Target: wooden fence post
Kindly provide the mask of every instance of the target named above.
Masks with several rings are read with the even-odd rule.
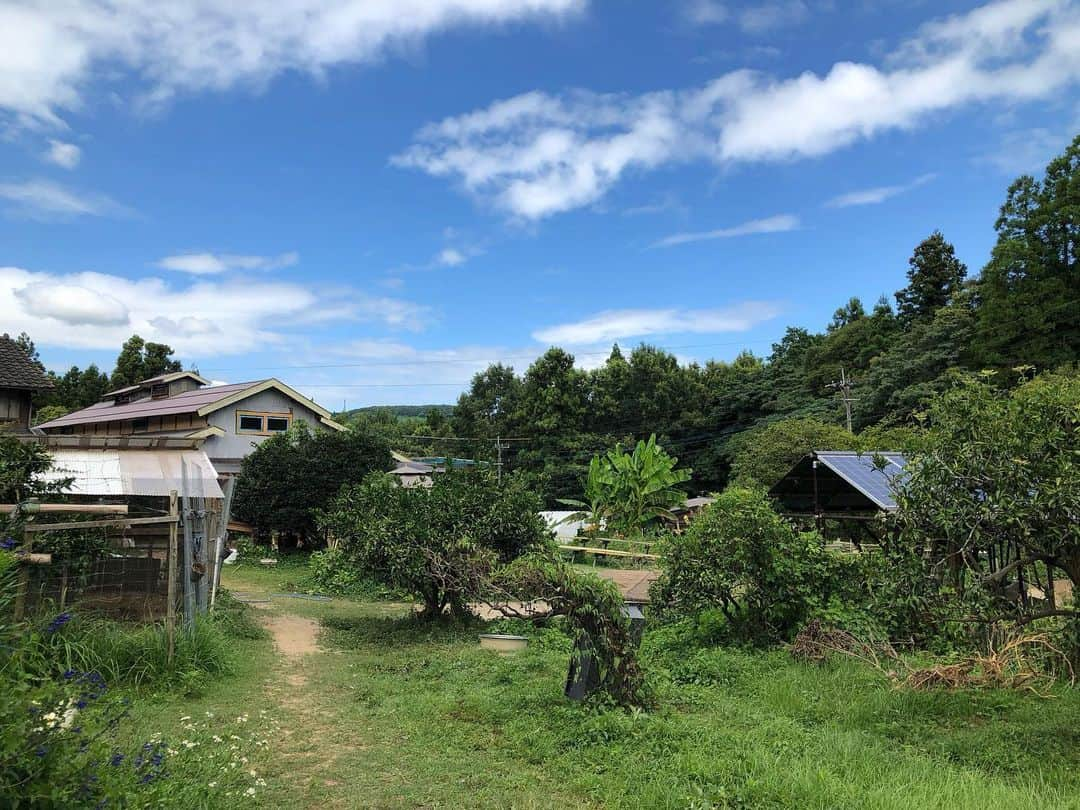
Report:
[[[167,661],[170,666],[173,661],[175,648],[176,605],[177,545],[178,524],[175,520],[169,524],[169,534],[167,554],[167,595],[166,618],[167,650]],[[171,490],[169,497],[169,515],[174,518],[178,518],[178,498],[176,490]]]
[[[24,531],[21,549],[23,559],[19,563],[18,585],[14,607],[14,618],[16,622],[22,621],[25,614],[30,572],[26,557],[32,552],[32,533]]]

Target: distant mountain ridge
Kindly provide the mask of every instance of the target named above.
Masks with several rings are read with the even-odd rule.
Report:
[[[433,409],[448,417],[452,415],[455,406],[449,404],[432,404],[428,405],[402,405],[368,406],[335,413],[333,418],[338,421],[346,421],[361,415],[388,412],[399,419],[415,419],[424,417],[427,413]]]

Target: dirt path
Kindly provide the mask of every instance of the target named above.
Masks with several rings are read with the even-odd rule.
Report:
[[[272,635],[276,646],[287,659],[295,659],[318,651],[316,640],[319,630],[319,624],[314,620],[291,614],[272,614],[262,617],[262,623]]]

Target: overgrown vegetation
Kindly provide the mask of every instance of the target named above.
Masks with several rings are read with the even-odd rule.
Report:
[[[654,434],[647,441],[639,441],[632,452],[626,452],[619,445],[605,454],[594,457],[589,465],[585,486],[585,500],[562,499],[560,503],[585,509],[573,515],[572,519],[585,520],[594,528],[604,526],[616,534],[639,535],[662,518],[672,518],[671,509],[686,501],[686,494],[678,486],[690,480],[692,470],[676,468],[678,460],[665,452],[656,442]]]
[[[320,517],[320,525],[333,539],[334,547],[340,550],[342,564],[421,600],[425,618],[437,618],[448,610],[459,618],[469,614],[468,603],[477,599],[488,575],[498,565],[506,563],[547,543],[547,530],[538,514],[539,502],[517,479],[498,485],[493,476],[483,471],[450,471],[436,477],[432,487],[403,488],[385,474],[370,474],[362,483],[343,489]]]
[[[317,511],[327,505],[343,486],[360,482],[369,472],[388,470],[391,458],[389,446],[383,436],[356,426],[344,432],[318,430],[312,432],[305,423],[297,421],[286,433],[266,440],[244,459],[233,503],[234,513],[263,532],[279,532],[308,543],[317,542],[315,516]]]

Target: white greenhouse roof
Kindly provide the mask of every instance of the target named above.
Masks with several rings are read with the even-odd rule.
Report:
[[[158,450],[57,448],[49,450],[53,460],[53,468],[40,476],[43,480],[54,481],[70,478],[75,479],[65,494],[101,496],[141,495],[167,497],[173,489],[180,495],[184,494],[185,484],[189,497],[224,498],[217,480],[218,474],[203,450]]]

